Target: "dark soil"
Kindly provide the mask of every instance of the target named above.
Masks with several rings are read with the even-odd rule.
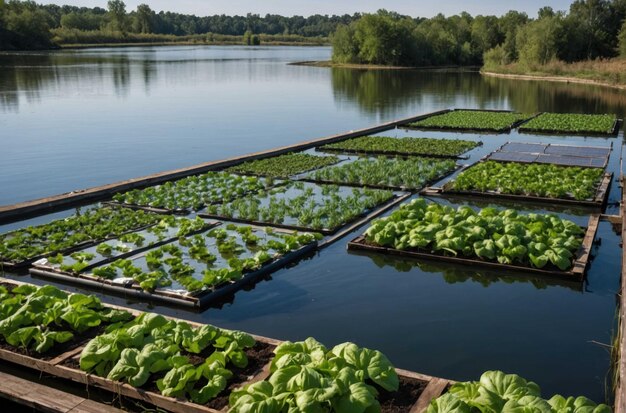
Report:
[[[47,361],[51,360],[64,353],[75,349],[85,344],[94,337],[103,333],[106,327],[104,324],[88,330],[80,334],[75,332],[73,339],[67,342],[59,344],[55,344],[47,353],[40,354],[32,350],[12,346],[4,341],[5,340],[0,341],[0,349],[8,350],[14,353],[23,355]],[[56,330],[58,329],[52,328],[50,330]]]
[[[378,387],[379,393],[378,399],[380,403],[382,413],[408,413],[416,402],[428,383],[426,382],[415,379],[401,377],[400,380],[399,390],[395,392],[388,392]]]
[[[229,369],[233,372],[233,376],[229,381],[229,386],[215,398],[208,403],[207,406],[216,410],[220,410],[228,405],[229,396],[232,391],[240,387],[244,383],[250,380],[256,375],[261,372],[264,366],[267,365],[274,356],[273,351],[275,346],[261,342],[257,342],[254,347],[250,348],[246,352],[248,359],[248,365],[244,368],[239,368],[235,367]]]

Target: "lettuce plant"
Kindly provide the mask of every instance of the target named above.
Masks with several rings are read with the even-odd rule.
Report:
[[[237,173],[260,175],[272,177],[287,177],[334,164],[339,162],[339,158],[332,156],[317,156],[304,153],[291,153],[289,154],[246,162],[228,169],[226,171]]]
[[[457,256],[542,268],[549,263],[563,271],[570,269],[574,255],[582,243],[583,229],[571,221],[564,220],[553,214],[546,215],[534,214],[523,215],[514,210],[497,211],[493,208],[485,208],[477,212],[466,206],[455,208],[434,203],[427,203],[422,197],[402,206],[388,217],[373,221],[365,234],[366,241],[376,245],[403,250],[415,250],[430,253]]]
[[[424,128],[471,130],[485,130],[498,131],[509,128],[518,122],[527,119],[531,117],[531,115],[517,113],[507,112],[471,111],[458,110],[439,115],[432,116],[417,122],[409,124],[410,127]]]
[[[454,384],[447,393],[431,402],[425,413],[446,413],[451,412],[472,413],[514,412],[527,413],[610,413],[611,409],[603,404],[598,405],[585,397],[572,397],[566,398],[558,394],[547,400],[542,398],[539,386],[533,382],[528,381],[515,374],[508,374],[498,371],[489,371],[484,373],[478,382],[463,382]]]
[[[366,136],[343,141],[322,146],[319,150],[328,151],[340,151],[374,154],[400,154],[413,155],[458,156],[478,146],[478,142],[454,139],[412,138],[408,137],[404,138],[400,138],[377,136]]]

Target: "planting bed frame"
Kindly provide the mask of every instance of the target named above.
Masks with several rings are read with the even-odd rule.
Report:
[[[600,214],[594,214],[590,217],[582,244],[577,253],[572,267],[569,271],[565,271],[535,268],[528,266],[505,264],[473,258],[456,257],[437,254],[425,251],[410,251],[372,245],[366,242],[364,234],[359,236],[348,243],[348,250],[365,251],[397,256],[454,263],[510,271],[525,272],[539,274],[550,277],[557,277],[570,280],[583,281],[590,257],[593,244],[600,219]]]
[[[605,137],[618,136],[623,120],[618,118],[614,123],[613,130],[608,133],[602,133],[595,131],[586,131],[576,132],[557,130],[535,129],[531,129],[523,127],[523,126],[518,129],[520,133],[538,135],[548,135],[571,136],[576,136],[599,137]]]
[[[223,221],[227,221],[255,226],[268,226],[276,228],[291,230],[301,232],[316,232],[328,236],[337,234],[346,227],[355,229],[375,217],[381,214],[412,196],[412,193],[407,193],[400,195],[396,194],[387,201],[363,212],[350,221],[342,225],[332,229],[316,229],[289,224],[284,224],[256,221],[232,217],[228,217],[204,213],[198,213],[199,217],[207,219],[215,219]],[[349,185],[340,185],[344,187]]]
[[[320,180],[313,178],[304,178],[296,179],[299,181],[317,184],[337,185],[341,186],[387,190],[409,192],[415,193],[428,186],[445,179],[453,175],[460,170],[464,168],[462,165],[457,164],[454,169],[443,175],[427,181],[420,187],[412,188],[402,186],[382,185],[364,184],[343,182],[328,180]]]
[[[491,134],[498,134],[507,133],[541,114],[542,113],[536,113],[528,118],[515,122],[508,126],[497,130],[488,128],[466,128],[430,127],[410,126],[411,123],[415,123],[429,118],[445,114],[446,113],[433,113],[419,120],[406,123],[400,125],[403,129],[412,130],[435,131],[458,132],[462,133],[471,132],[477,132]],[[514,111],[508,110],[478,109],[461,109],[457,108],[450,111],[451,112],[457,112],[461,111],[470,112],[480,112],[503,113],[515,113]]]
[[[287,253],[267,263],[257,270],[245,273],[240,280],[222,284],[213,288],[186,295],[170,291],[157,289],[151,293],[144,291],[136,282],[120,283],[85,273],[73,274],[46,266],[38,265],[28,271],[34,276],[53,280],[67,284],[72,284],[108,292],[123,296],[130,297],[150,302],[160,302],[177,306],[201,310],[231,294],[235,293],[247,285],[255,282],[266,275],[284,267],[309,255],[317,249],[318,245],[316,240],[296,250]],[[174,238],[155,246],[132,252],[123,257],[114,257],[109,262],[137,255],[159,246],[174,242],[178,238]],[[222,223],[215,223],[199,232],[205,231]],[[107,263],[103,262],[89,267],[93,268]]]
[[[492,191],[488,192],[472,191],[462,191],[451,189],[446,184],[441,188],[430,187],[420,191],[420,195],[427,196],[448,196],[457,197],[486,198],[518,201],[525,203],[539,204],[544,203],[596,208],[603,208],[607,201],[611,182],[613,175],[612,173],[606,173],[602,178],[596,192],[595,197],[591,200],[580,200],[565,198],[555,198],[524,195],[508,194]]]
[[[84,345],[64,353],[48,361],[10,351],[6,349],[0,349],[0,359],[10,363],[63,379],[67,379],[83,385],[96,387],[110,392],[116,395],[122,395],[140,402],[144,402],[174,413],[225,413],[228,409],[217,410],[182,399],[167,397],[157,393],[137,388],[128,384],[111,380],[63,365],[70,360],[79,358],[84,346]],[[431,401],[446,391],[453,381],[404,370],[396,369],[400,379],[407,381],[419,381],[425,383],[425,388],[410,409],[410,413],[422,413],[428,406]],[[264,380],[270,376],[270,361],[260,371],[240,386]],[[273,346],[279,345],[282,341],[269,338],[252,335],[256,341]],[[104,306],[125,310],[135,315],[141,314],[141,312],[122,307],[106,305]],[[183,321],[195,327],[200,327],[200,324],[171,317],[166,318],[177,321]],[[25,284],[16,281],[0,278],[3,283],[19,285]]]
[[[446,159],[452,159],[465,160],[470,158],[466,155],[463,155],[483,145],[483,141],[477,141],[477,146],[458,155],[439,155],[427,153],[411,153],[399,151],[383,151],[385,150],[375,151],[331,148],[319,147],[315,148],[316,151],[324,153],[342,154],[349,155],[357,155],[397,157],[411,158],[412,157],[424,157]],[[394,138],[398,140],[403,138]]]
[[[85,249],[99,244],[103,242],[121,237],[121,236],[137,232],[138,232],[149,228],[157,224],[151,224],[135,228],[113,237],[109,237],[99,240],[84,241],[72,247],[64,249],[52,251],[47,253],[41,254],[23,261],[17,262],[0,262],[0,273],[10,271],[21,272],[35,262],[47,257],[61,253],[64,255]],[[14,231],[7,233],[10,234]]]

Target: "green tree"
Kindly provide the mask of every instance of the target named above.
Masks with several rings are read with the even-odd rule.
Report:
[[[619,53],[621,57],[626,58],[626,19],[625,19],[618,37],[619,41]]]
[[[135,17],[136,19],[136,31],[142,33],[152,33],[154,24],[155,14],[147,4],[140,4],[137,8]]]
[[[61,27],[68,29],[73,29],[89,31],[90,30],[96,30],[100,29],[103,22],[103,17],[92,13],[84,13],[73,12],[61,15],[60,23]]]
[[[126,12],[126,7],[125,3],[121,0],[108,0],[108,16],[110,20],[111,29],[117,31],[126,31],[126,23],[127,19]]]
[[[351,25],[339,25],[331,37],[332,49],[332,61],[338,63],[358,63],[358,57],[359,49],[354,37],[354,27]]]
[[[561,18],[557,15],[545,17],[533,21],[519,29],[516,40],[518,46],[519,62],[527,67],[531,67],[538,64],[543,65],[556,58],[557,50],[557,41],[561,26]]]

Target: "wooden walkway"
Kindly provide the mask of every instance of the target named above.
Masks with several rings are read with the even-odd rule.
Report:
[[[42,412],[59,413],[122,413],[122,410],[60,390],[14,376],[0,371],[0,398],[7,399],[16,403]]]

